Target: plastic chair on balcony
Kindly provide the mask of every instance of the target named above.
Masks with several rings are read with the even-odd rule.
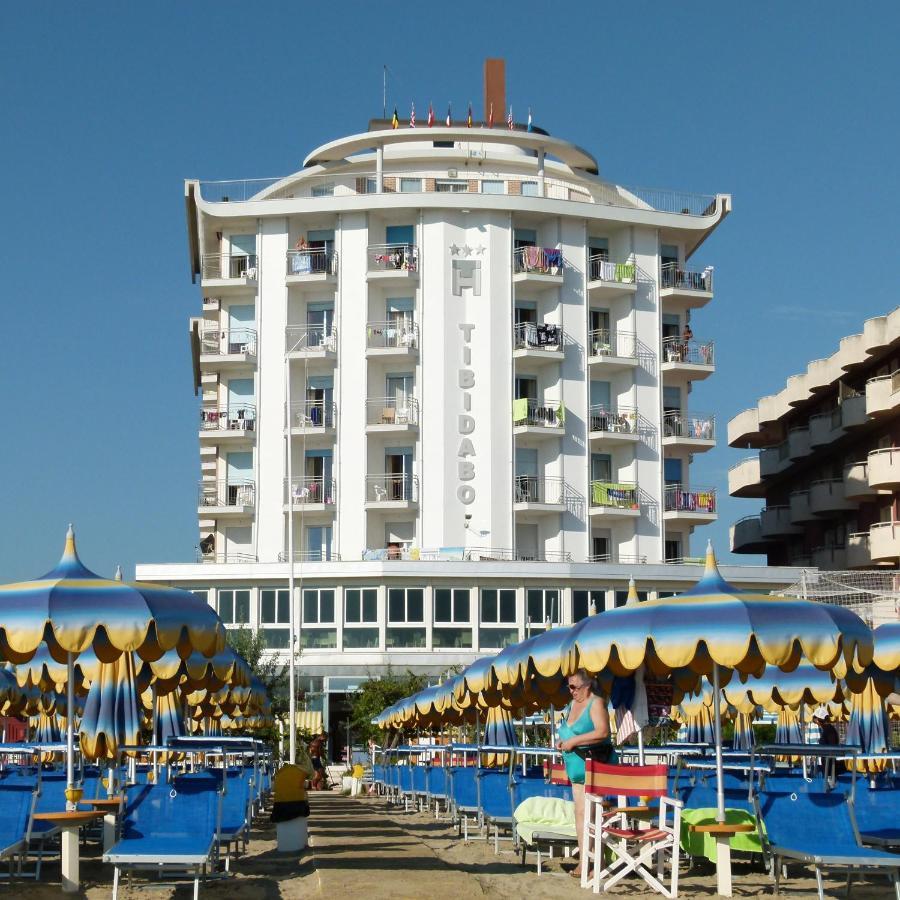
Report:
[[[383,407],[381,415],[381,424],[395,424],[397,410],[393,407]]]
[[[292,489],[293,499],[295,503],[305,503],[309,502],[312,493],[308,485],[295,484]]]
[[[374,484],[373,487],[373,492],[375,496],[375,502],[384,502],[387,498],[387,491],[382,485]]]

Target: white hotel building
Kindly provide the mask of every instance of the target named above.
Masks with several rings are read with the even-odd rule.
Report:
[[[292,565],[304,686],[333,695],[387,666],[433,672],[491,653],[547,623],[568,623],[623,601],[631,575],[647,594],[680,591],[697,579],[701,568],[687,563],[693,529],[716,518],[716,489],[693,480],[691,458],[716,444],[716,418],[691,405],[691,384],[715,373],[714,343],[703,334],[703,308],[713,299],[713,269],[692,267],[691,256],[730,212],[731,197],[630,190],[601,179],[594,156],[565,140],[521,127],[399,127],[375,120],[369,130],[314,149],[298,173],[264,182],[184,183],[191,272],[200,285],[200,313],[189,322],[199,409],[199,552],[196,564],[143,564],[137,577],[205,592],[227,622],[261,628],[273,650],[288,648],[288,584]],[[794,580],[790,568],[724,567],[733,582],[765,588]]]

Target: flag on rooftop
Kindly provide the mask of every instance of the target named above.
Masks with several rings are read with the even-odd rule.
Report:
[[[415,128],[416,126],[415,108],[414,101],[411,105],[411,110],[409,122],[409,128]]]
[[[527,128],[528,132],[533,132],[532,115],[529,107],[527,123]]]
[[[507,120],[507,126],[509,130],[513,130],[514,126],[513,111],[512,106],[510,106],[508,115]]]
[[[494,121],[493,104],[492,101],[489,109],[488,124],[488,128],[493,128]]]
[[[399,121],[397,109],[395,106],[393,113],[391,124],[393,129],[397,129],[399,126]]]
[[[471,128],[473,124],[472,106],[470,101],[468,106],[468,110],[466,122],[468,128]]]
[[[448,103],[448,109],[446,119],[446,126],[449,127],[451,126],[451,104]]]
[[[434,123],[434,114],[433,107],[431,102],[429,102],[429,105],[427,121],[428,127],[433,127]]]

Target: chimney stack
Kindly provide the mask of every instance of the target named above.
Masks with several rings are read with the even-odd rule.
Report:
[[[494,123],[504,122],[506,118],[505,79],[505,60],[501,58],[490,58],[485,60],[484,69],[484,102],[483,121],[487,124],[492,104]]]

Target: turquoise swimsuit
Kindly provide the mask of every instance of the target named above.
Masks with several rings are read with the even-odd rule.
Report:
[[[590,715],[590,710],[595,698],[592,698],[579,717],[573,724],[569,725],[568,718],[571,708],[571,703],[566,711],[566,717],[559,726],[558,734],[560,739],[565,740],[588,733],[594,729],[594,725]],[[569,780],[574,784],[583,784],[585,780],[585,760],[574,751],[563,751],[563,759]],[[608,738],[596,743],[609,743]],[[615,762],[614,753],[608,762]]]

